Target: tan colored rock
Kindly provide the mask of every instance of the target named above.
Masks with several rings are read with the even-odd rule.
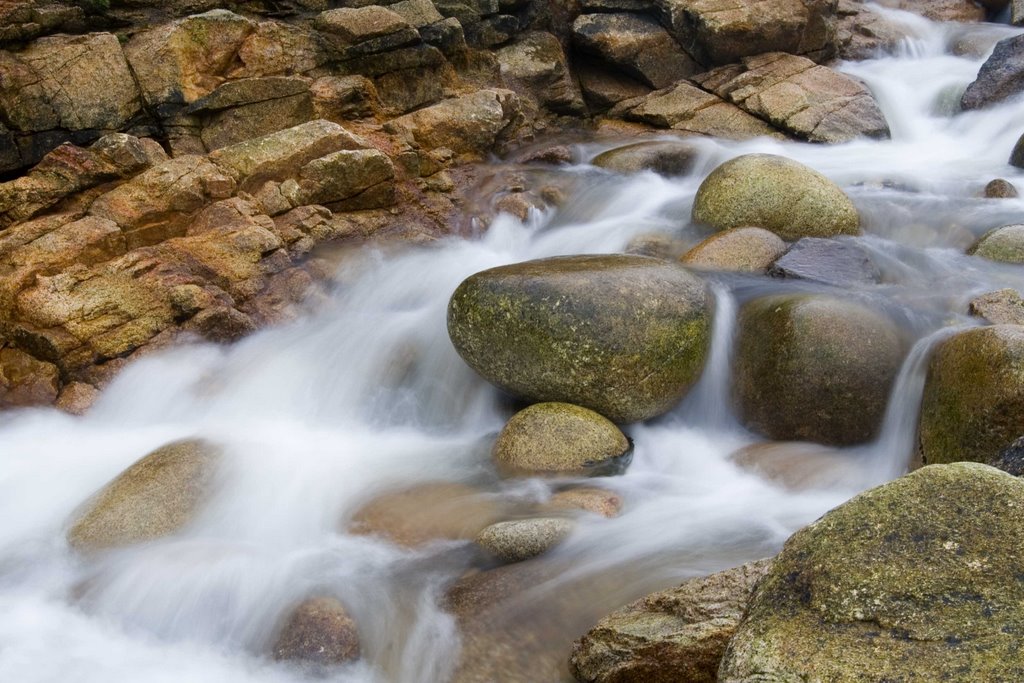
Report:
[[[1003,324],[1024,325],[1024,300],[1017,290],[1008,288],[986,293],[973,298],[969,303],[968,314],[981,318],[992,324],[998,325]]]
[[[524,561],[543,554],[564,540],[571,532],[574,527],[572,520],[561,518],[533,518],[529,519],[500,522],[484,528],[475,538],[475,542],[488,553],[504,563],[512,563]]]
[[[119,226],[108,219],[86,216],[86,217],[57,227],[11,251],[3,260],[15,267],[50,273],[77,265],[88,266],[110,260],[124,254],[127,249],[124,234]]]
[[[766,122],[745,112],[715,95],[684,81],[668,89],[656,91],[637,100],[626,100],[612,110],[611,115],[621,115],[630,120],[643,122],[658,127],[739,140],[763,136],[781,137],[780,133]]]
[[[841,450],[807,442],[766,442],[753,444],[740,449],[729,456],[731,460],[744,469],[751,471],[789,489],[800,490],[847,487],[854,488],[863,476],[855,458],[845,454]]]
[[[692,170],[698,155],[698,150],[694,145],[681,141],[656,140],[635,143],[611,149],[596,156],[591,163],[595,166],[618,173],[629,174],[645,171],[652,171],[664,176],[686,175]]]
[[[503,77],[514,86],[519,85],[522,90],[536,98],[542,105],[553,111],[563,113],[582,113],[584,109],[582,96],[570,71],[566,56],[559,41],[554,35],[544,32],[531,32],[521,37],[515,42],[496,51],[496,55]]]
[[[493,450],[493,457],[500,471],[509,475],[541,475],[572,476],[584,474],[617,472],[627,466],[631,447],[627,438],[612,422],[591,410],[566,403],[545,402],[535,404],[518,412],[508,421],[496,440]]]
[[[589,683],[657,683],[672,681],[685,681],[689,683],[716,683],[718,666],[728,642],[739,624],[755,586],[771,567],[771,560],[761,560],[704,577],[690,580],[676,588],[652,594],[605,617],[574,644],[569,667],[578,681]]]
[[[99,397],[99,391],[91,385],[81,382],[71,382],[62,389],[55,403],[56,407],[72,415],[84,415],[92,406]]]
[[[659,23],[650,17],[639,14],[616,14],[600,13],[580,15],[573,23],[572,32],[573,43],[581,50],[594,55],[654,88],[665,88],[700,71],[700,66],[679,46]]]
[[[968,254],[994,261],[1006,263],[1024,263],[1024,225],[1016,224],[997,227],[987,232],[972,246],[968,250]]]
[[[586,62],[575,64],[575,71],[580,83],[581,90],[589,107],[596,111],[605,111],[624,101],[642,97],[650,93],[652,89],[648,86],[635,80],[622,75],[611,69]]]
[[[836,37],[839,58],[849,60],[860,60],[869,59],[879,54],[886,54],[895,52],[899,44],[908,34],[908,28],[873,9],[871,5],[854,0],[839,0],[837,12],[839,18]]]
[[[403,16],[385,7],[376,4],[357,8],[344,7],[323,12],[314,20],[317,30],[337,36],[350,45],[354,45],[407,30],[411,27]]]
[[[67,534],[68,542],[79,552],[91,552],[148,541],[177,532],[189,523],[210,494],[219,457],[219,449],[205,441],[185,440],[166,445],[150,453],[129,467],[93,497],[76,517]]]
[[[310,89],[317,118],[337,122],[367,117],[373,115],[377,102],[376,91],[372,81],[362,76],[355,75],[342,77],[330,76],[321,77],[311,84]]]
[[[618,517],[624,503],[619,495],[609,490],[593,487],[577,487],[556,492],[541,508],[546,511],[559,512],[580,511],[600,515],[607,518]]]
[[[343,664],[360,658],[360,641],[356,625],[340,601],[332,597],[317,597],[302,601],[289,615],[273,647],[274,660],[294,662],[318,669]]]
[[[986,198],[995,198],[999,199],[1006,198],[1015,198],[1019,196],[1018,191],[1014,185],[1005,179],[997,178],[987,183],[982,194]]]
[[[301,74],[311,71],[325,64],[329,59],[326,50],[314,32],[301,27],[277,21],[266,21],[258,23],[253,31],[245,37],[238,49],[237,56],[242,65],[231,70],[227,75],[232,78],[262,77],[267,76]]]
[[[519,108],[518,98],[512,91],[495,89],[484,89],[471,94],[448,100],[394,119],[385,124],[385,131],[404,136],[422,148],[430,150],[444,147],[458,154],[474,154],[479,155],[493,152],[508,130],[516,121]]]
[[[505,506],[493,496],[473,487],[455,483],[435,482],[415,485],[409,488],[379,495],[362,507],[353,515],[349,528],[350,533],[381,536],[399,545],[415,547],[437,540],[471,540],[484,528],[498,521],[505,513]]]
[[[300,171],[298,179],[299,193],[298,204],[321,204],[337,210],[380,208],[392,205],[394,201],[394,188],[395,170],[390,158],[376,149],[355,150],[342,150],[308,162]]]
[[[787,246],[782,239],[770,231],[754,227],[741,227],[723,231],[710,236],[695,246],[680,258],[682,263],[699,268],[759,273],[764,273],[773,262],[785,253]]]
[[[52,364],[41,361],[20,350],[13,348],[1,348],[0,353],[0,409],[32,406],[51,405],[56,399],[61,385],[59,369]]]
[[[888,124],[869,90],[857,81],[804,57],[780,53],[770,53],[742,59],[742,68],[728,66],[694,77],[695,81],[748,112],[799,138],[815,142],[840,143],[859,137],[889,138]]]

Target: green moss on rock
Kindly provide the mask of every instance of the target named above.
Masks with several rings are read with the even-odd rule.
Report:
[[[1024,263],[1024,225],[1007,225],[990,230],[984,235],[969,249],[968,254],[978,256],[989,260],[1009,263]]]

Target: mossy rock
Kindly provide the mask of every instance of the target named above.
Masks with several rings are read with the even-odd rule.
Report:
[[[780,257],[786,252],[787,245],[780,237],[768,230],[755,227],[740,227],[713,234],[692,248],[680,259],[682,263],[697,268],[716,270],[763,273]]]
[[[877,435],[893,385],[905,351],[897,328],[887,316],[854,302],[823,295],[805,294],[784,294],[759,298],[744,304],[739,315],[734,370],[734,396],[741,419],[747,427],[774,440],[810,441],[830,445],[848,445],[864,442]]]
[[[748,154],[723,163],[706,178],[699,188],[694,201],[692,217],[695,222],[709,225],[721,231],[750,225],[764,228],[790,241],[805,237],[825,237],[860,234],[859,216],[852,202],[838,186],[822,174],[788,158],[767,154]]]
[[[140,459],[117,477],[91,499],[86,508],[73,523],[67,534],[68,543],[78,551],[89,552],[148,541],[174,533],[190,522],[201,505],[209,497],[220,456],[220,448],[201,440],[185,440],[163,446]]]
[[[924,389],[920,423],[920,437],[922,456],[926,464],[947,463],[959,461],[989,462],[1024,432],[1024,325],[996,325],[963,331],[941,342],[932,354]]]
[[[692,145],[682,141],[646,141],[615,148],[602,153],[593,159],[592,165],[621,174],[632,174],[644,171],[651,171],[664,176],[678,176],[688,174],[693,168],[699,151]]]
[[[479,374],[502,389],[532,402],[559,401],[587,407],[620,424],[647,419],[671,410],[700,376],[709,346],[711,323],[711,300],[704,282],[678,265],[658,259],[632,255],[589,255],[551,258],[498,267],[469,276],[454,292],[448,307],[448,332],[458,353]]]
[[[745,616],[729,644],[717,677],[721,683],[760,681],[827,681],[834,683],[967,681],[1024,681],[1024,583],[1021,579],[1020,547],[1024,547],[1024,482],[983,464],[961,463],[926,467],[893,482],[861,494],[793,535],[755,590]]]
[[[506,424],[495,443],[493,454],[498,470],[507,475],[552,475],[565,476],[616,473],[627,467],[631,453],[631,446],[626,436],[611,421],[594,411],[570,404],[554,402],[545,402],[530,406],[514,415]]]
[[[1002,226],[989,231],[985,234],[968,250],[968,254],[981,257],[989,260],[1010,263],[1024,263],[1024,225],[1014,225]]]

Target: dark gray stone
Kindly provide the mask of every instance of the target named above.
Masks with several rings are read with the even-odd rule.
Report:
[[[977,79],[968,86],[961,99],[961,107],[966,110],[981,109],[1019,95],[1024,91],[1024,34],[999,41],[990,57],[981,67]]]
[[[809,237],[798,241],[768,269],[768,274],[774,277],[805,279],[832,285],[841,286],[853,284],[873,284],[881,281],[881,273],[866,250],[850,240],[817,238]]]

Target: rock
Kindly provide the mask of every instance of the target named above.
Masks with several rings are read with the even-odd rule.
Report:
[[[535,518],[502,522],[489,526],[482,530],[475,540],[478,545],[503,563],[514,563],[530,559],[546,552],[564,540],[572,532],[573,524],[571,520],[560,518]]]
[[[556,492],[542,507],[543,511],[551,513],[577,511],[581,511],[598,515],[608,518],[617,517],[621,511],[623,503],[621,497],[617,494],[609,490],[593,487],[577,487]]]
[[[845,238],[829,239],[807,237],[798,241],[768,269],[768,274],[774,277],[804,279],[841,287],[876,284],[882,281],[881,272],[872,260],[869,252],[854,241]]]
[[[416,547],[438,539],[471,540],[484,528],[500,520],[505,513],[504,506],[495,498],[478,489],[461,484],[444,482],[433,482],[379,495],[356,511],[349,526],[350,533],[381,536],[396,544],[408,547]]]
[[[839,488],[853,488],[863,477],[856,460],[838,449],[822,446],[818,444],[801,442],[766,442],[753,444],[740,449],[729,456],[731,460],[742,468],[753,472],[789,489],[797,490]]]
[[[448,308],[448,331],[457,351],[470,366],[500,388],[533,401],[561,401],[587,407],[617,422],[631,422],[661,415],[682,398],[701,372],[710,336],[710,300],[704,283],[677,265],[649,257],[619,255],[549,258],[490,269],[467,278],[454,292]]]
[[[1024,134],[1018,140],[1011,153],[1008,163],[1013,166],[1020,168],[1024,168]]]
[[[1024,25],[1024,3],[1020,0],[1011,0],[1011,16],[1010,23],[1015,26],[1019,26]]]
[[[544,32],[533,32],[523,36],[513,43],[500,49],[496,53],[502,76],[534,96],[542,105],[555,112],[581,114],[585,109],[580,91],[571,74],[566,57],[558,40],[554,35]]]
[[[677,588],[652,594],[606,616],[574,645],[570,660],[570,669],[578,681],[589,683],[652,683],[660,681],[686,681],[690,683],[716,683],[719,663],[728,642],[737,627],[756,584],[771,568],[771,560],[762,560],[685,582]]]
[[[864,442],[876,435],[903,358],[903,344],[892,320],[860,304],[822,295],[789,294],[761,297],[743,305],[739,317],[734,366],[734,394],[742,422],[754,431],[775,440],[803,440],[830,445],[846,445]]]
[[[994,467],[1017,477],[1024,476],[1024,436],[1017,439],[1011,444],[1001,451],[998,456],[988,463]]]
[[[314,27],[323,35],[335,58],[345,60],[365,55],[381,53],[420,42],[420,35],[403,17],[387,8],[377,5],[371,5],[357,8],[338,8],[323,12],[315,20]]]
[[[839,18],[836,37],[839,58],[846,60],[861,60],[870,59],[880,54],[890,54],[895,53],[901,41],[909,34],[903,25],[876,11],[869,5],[853,0],[840,0],[837,11]]]
[[[1008,288],[980,295],[969,301],[968,314],[981,318],[991,324],[1003,324],[1024,325],[1024,300],[1016,290]]]
[[[961,99],[961,107],[966,110],[981,109],[1020,95],[1024,88],[1024,36],[1018,35],[998,41],[992,54],[980,68],[977,79],[968,86]]]
[[[629,241],[624,249],[624,253],[652,257],[672,261],[678,261],[687,251],[687,242],[661,233],[642,233]]]
[[[958,464],[925,468],[858,496],[793,535],[754,591],[745,616],[730,641],[717,676],[722,683],[756,680],[889,681],[1013,681],[1024,676],[1019,625],[1024,622],[1024,586],[1019,579],[1019,557],[1015,549],[1024,541],[1024,527],[1017,512],[1024,503],[1024,482],[984,465]]]
[[[481,616],[493,613],[494,608],[503,602],[509,600],[546,580],[555,578],[534,562],[524,562],[503,565],[484,571],[471,572],[461,577],[448,588],[443,605],[446,610],[454,615],[461,627],[478,622]]]
[[[317,118],[337,122],[368,117],[374,114],[376,94],[372,81],[362,76],[348,76],[344,77],[326,76],[318,79],[310,85],[310,92],[313,97],[313,104]]]
[[[688,174],[694,167],[699,150],[691,144],[680,141],[646,141],[614,148],[596,156],[591,163],[595,166],[621,174],[631,174],[643,171],[651,171],[664,176],[676,176]]]
[[[210,494],[220,454],[219,449],[207,442],[198,440],[185,440],[163,446],[134,463],[88,501],[84,510],[77,515],[67,534],[68,543],[79,552],[91,552],[148,541],[177,532],[189,523]]]
[[[816,171],[784,157],[766,154],[748,154],[723,163],[704,180],[695,197],[692,216],[694,221],[722,230],[738,227],[755,226],[767,229],[787,240],[795,240],[806,236],[827,237],[843,234],[859,235],[859,216],[853,204],[838,186]]]
[[[583,14],[573,22],[572,37],[574,45],[583,52],[593,55],[656,89],[669,87],[677,82],[698,72],[701,68],[694,61],[653,18],[637,14]]]
[[[0,409],[34,406],[49,405],[56,400],[61,384],[59,369],[52,364],[40,361],[17,349],[3,347],[0,351]]]
[[[535,404],[516,413],[506,424],[494,445],[493,454],[499,470],[510,475],[541,475],[574,476],[586,474],[620,473],[628,465],[631,455],[631,446],[627,438],[612,422],[591,410],[566,403],[547,402]]]
[[[1017,224],[998,227],[987,232],[968,250],[967,254],[981,257],[989,260],[1007,263],[1024,263],[1024,225]]]
[[[622,116],[628,120],[639,121],[653,126],[739,140],[762,136],[779,136],[778,132],[765,122],[743,111],[734,105],[687,82],[683,81],[670,88],[653,92],[637,100],[626,100],[615,107],[609,114]]]
[[[417,145],[428,150],[446,148],[458,154],[483,154],[494,150],[495,146],[501,143],[509,129],[516,120],[519,106],[518,97],[509,90],[486,89],[449,100],[394,119],[385,124],[385,130],[394,134],[402,135]]]
[[[895,4],[896,8],[918,14],[936,22],[958,22],[962,23],[975,22],[981,22],[985,20],[985,8],[972,0],[898,0]]]
[[[347,210],[380,208],[394,204],[394,188],[395,170],[390,158],[376,149],[361,149],[356,150],[342,150],[311,161],[300,169],[298,180],[298,196],[295,202],[300,205],[319,204],[335,210]]]
[[[971,329],[955,334],[938,344],[931,356],[924,390],[920,424],[920,441],[923,460],[927,464],[963,461],[987,462],[1024,432],[1024,328],[1016,325],[997,325]]]
[[[869,90],[860,83],[827,67],[816,64],[808,58],[780,53],[769,53],[742,59],[742,68],[728,65],[693,78],[697,83],[748,112],[799,138],[814,142],[841,143],[860,137],[889,138],[889,130],[885,119]]]
[[[1004,179],[998,178],[991,181],[985,186],[983,194],[984,198],[1017,198],[1019,195],[1015,185]]]
[[[605,111],[624,101],[642,97],[650,93],[651,88],[637,81],[619,74],[612,70],[586,62],[575,64],[575,71],[580,83],[581,90],[589,107],[596,111]]]
[[[297,662],[315,668],[336,666],[358,659],[360,655],[360,643],[356,625],[340,601],[332,597],[317,597],[304,600],[291,612],[273,647],[274,660]]]
[[[764,273],[773,262],[786,252],[787,245],[780,237],[765,229],[753,227],[740,227],[713,234],[685,253],[680,259],[682,263],[698,268],[758,273]]]
[[[324,65],[330,60],[322,40],[316,33],[303,27],[296,26],[277,21],[266,21],[256,24],[255,29],[245,37],[238,49],[237,58],[242,66],[233,68],[227,73],[230,78],[245,78],[304,74]]]
[[[743,57],[771,52],[784,52],[797,55],[805,55],[817,61],[825,61],[834,54],[836,28],[835,5],[827,0],[741,0],[732,3],[719,0],[655,0],[663,21],[676,40],[703,65],[719,65],[735,62]]]
[[[56,407],[72,415],[84,415],[92,406],[99,397],[99,391],[91,385],[81,382],[71,382],[62,389],[55,403]]]
[[[438,12],[434,4],[429,0],[404,0],[388,5],[387,9],[397,14],[409,24],[417,29],[444,21],[444,17]]]

